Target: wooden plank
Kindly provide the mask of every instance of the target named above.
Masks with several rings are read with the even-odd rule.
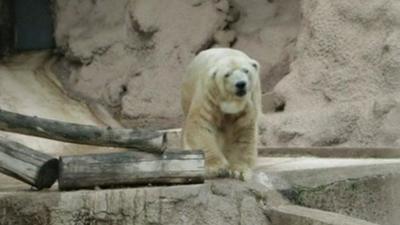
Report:
[[[59,190],[67,190],[84,188],[105,187],[113,187],[130,186],[154,184],[175,184],[200,183],[204,181],[205,170],[204,165],[204,155],[202,151],[189,151],[169,152],[160,155],[140,154],[136,152],[129,152],[73,156],[64,156],[60,157],[60,165]]]
[[[158,131],[150,131],[139,129],[105,128],[100,128],[95,126],[70,123],[36,117],[33,117],[6,111],[0,109],[0,130],[22,134],[29,135],[78,144],[82,144],[102,146],[119,147],[131,148],[135,150],[161,154],[166,148],[166,134]]]
[[[326,158],[400,158],[400,148],[380,148],[360,147],[356,148],[344,147],[274,147],[268,147],[266,148],[258,148],[258,155],[261,157],[277,157],[288,156],[292,157],[297,156],[310,156]]]
[[[0,172],[14,178],[36,187],[38,189],[48,188],[52,186],[58,177],[58,159],[38,151],[34,150],[16,142],[10,141],[0,136]]]

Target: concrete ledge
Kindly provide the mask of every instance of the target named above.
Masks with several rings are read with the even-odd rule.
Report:
[[[384,225],[392,225],[397,224],[400,219],[400,192],[398,188],[400,184],[400,159],[335,159],[302,157],[304,158],[271,158],[259,159],[258,167],[255,174],[255,179],[259,182],[273,189],[278,190],[294,204],[336,213],[377,223]]]
[[[328,158],[400,158],[400,148],[355,148],[333,147],[311,147],[307,148],[291,147],[281,147],[275,148],[269,147],[267,148],[259,148],[258,152],[260,157],[277,157],[288,156],[292,157],[301,156],[310,156]]]
[[[269,212],[270,218],[272,225],[328,225],[379,225],[362,220],[334,213],[313,209],[298,206],[290,205],[281,205],[283,206],[275,207],[271,208]]]
[[[272,197],[266,195],[265,188],[235,180],[225,179],[221,179],[198,185],[187,185],[156,187],[149,187],[99,190],[87,190],[64,192],[53,191],[29,192],[25,191],[13,192],[0,192],[0,225],[7,225],[54,225],[87,224],[127,225],[135,224],[192,225],[207,225],[211,224],[226,225],[234,224],[251,225],[270,225],[265,212],[265,206]]]
[[[400,159],[332,159],[310,158],[259,158],[255,174],[265,173],[265,177],[279,177],[287,181],[290,185],[308,187],[316,187],[344,180],[381,175],[394,174],[400,174]]]
[[[399,224],[400,216],[400,192],[399,188],[400,184],[400,174],[386,174],[388,175],[368,176],[356,179],[350,179],[312,188],[302,187],[294,187],[291,197],[292,202],[299,205],[333,212],[385,225],[392,225]]]

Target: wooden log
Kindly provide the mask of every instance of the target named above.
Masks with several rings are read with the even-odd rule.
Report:
[[[6,111],[0,109],[0,130],[22,134],[36,136],[61,141],[80,144],[115,147],[120,147],[131,148],[135,150],[161,154],[166,148],[166,134],[158,131],[148,131],[140,129],[105,128],[100,128],[95,126],[70,123],[47,119],[23,115]]]
[[[77,156],[63,156],[59,158],[60,164],[59,189],[64,190],[78,189],[83,188],[132,186],[154,184],[163,184],[200,183],[204,181],[205,170],[204,163],[204,155],[202,151],[181,151],[179,152],[166,152],[161,155],[145,155],[134,152],[127,152]]]
[[[44,153],[34,150],[16,142],[0,137],[0,172],[4,174],[36,187],[38,189],[48,188],[52,186],[58,177],[58,171],[59,167],[58,163],[58,159]]]

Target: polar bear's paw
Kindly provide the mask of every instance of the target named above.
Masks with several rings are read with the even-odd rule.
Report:
[[[253,174],[251,169],[249,168],[237,168],[233,169],[230,169],[229,171],[229,175],[231,178],[238,179],[244,181],[250,181],[252,177]]]
[[[207,165],[206,177],[209,178],[216,178],[229,177],[230,175],[230,173],[227,165],[215,165],[213,166],[209,165],[208,167]]]

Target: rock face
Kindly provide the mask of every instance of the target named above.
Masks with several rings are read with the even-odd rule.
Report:
[[[183,67],[194,54],[207,46],[212,39],[215,31],[224,27],[224,14],[218,11],[212,1],[200,1],[196,2],[175,0],[171,1],[131,1],[127,0],[115,2],[93,1],[85,2],[56,0],[56,42],[66,55],[65,61],[60,61],[58,70],[76,65],[73,69],[63,74],[64,83],[74,94],[88,99],[102,102],[114,110],[117,116],[128,125],[143,126],[150,124],[159,127],[168,127],[179,124],[179,100],[180,78],[183,72]]]
[[[123,0],[118,2],[65,0],[55,0],[55,40],[62,56],[54,68],[66,88],[72,96],[105,104],[124,125],[131,126],[162,128],[180,127],[182,119],[180,103],[180,85],[185,67],[198,51],[215,46],[235,47],[243,50],[261,62],[263,70],[264,90],[269,91],[278,80],[288,73],[289,57],[297,32],[299,17],[299,2],[294,0],[273,1],[253,0],[249,2],[220,0],[173,0],[169,1],[155,0]],[[271,77],[268,71],[273,71]]]
[[[236,0],[232,0],[232,6],[240,12],[240,17],[237,22],[233,23],[230,28],[237,33],[237,40],[232,47],[243,51],[260,62],[261,66],[261,79],[263,92],[268,92],[272,90],[276,83],[289,73],[290,62],[293,61],[295,44],[300,26],[300,1],[296,0],[281,0],[277,1],[271,0],[250,0],[246,1]]]
[[[59,192],[45,193],[24,192],[17,194],[0,193],[0,211],[1,224],[12,224],[17,225],[21,224],[44,225],[56,224],[60,225],[69,224],[106,224],[110,225],[137,224],[164,224],[179,225],[236,224],[251,225],[255,224],[266,225],[270,224],[264,212],[266,208],[266,199],[262,195],[263,191],[238,181],[225,180],[199,185],[194,185],[163,187],[154,187],[130,189],[117,189],[92,191]]]
[[[283,112],[267,115],[261,126],[263,134],[262,143],[271,146],[322,146],[326,145],[343,146],[400,146],[400,130],[397,125],[400,121],[400,34],[399,30],[400,20],[400,2],[391,0],[380,0],[366,3],[360,0],[352,1],[304,0],[301,6],[302,17],[301,26],[297,40],[296,47],[295,61],[291,64],[291,72],[275,88],[275,93],[284,103]]]
[[[259,61],[262,67],[261,76],[263,92],[272,92],[273,99],[267,101],[276,104],[276,113],[269,113],[260,123],[261,145],[273,146],[400,146],[400,129],[397,125],[400,121],[400,60],[399,3],[395,0],[378,0],[367,4],[363,1],[293,0],[270,1],[260,0],[241,1],[237,0],[198,0],[186,1],[180,0],[162,1],[126,0],[110,3],[101,1],[55,0],[56,43],[62,54],[54,69],[71,95],[81,99],[103,103],[126,126],[158,128],[180,127],[182,119],[180,104],[180,85],[185,67],[198,51],[211,47],[218,46],[232,47],[242,50]]]

